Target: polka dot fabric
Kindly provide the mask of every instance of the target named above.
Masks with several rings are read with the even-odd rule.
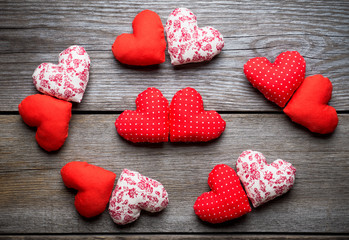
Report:
[[[280,107],[284,107],[294,92],[301,84],[304,79],[306,70],[306,64],[304,58],[296,51],[289,51],[281,53],[276,59],[274,63],[270,63],[269,60],[264,57],[258,57],[250,59],[244,66],[244,72],[247,78],[255,88],[256,88],[269,100],[275,103]]]
[[[201,95],[194,89],[188,87],[177,92],[174,96],[171,102],[169,118],[170,122],[170,138],[171,142],[204,142],[212,140],[219,137],[225,129],[226,123],[216,111],[204,111],[203,101]]]
[[[169,112],[169,104],[167,99],[162,95],[161,91],[155,88],[149,88],[139,94],[136,100],[136,111],[128,110],[124,111],[115,121],[115,126],[119,135],[128,140],[135,143],[142,142],[148,142],[152,143],[167,142],[169,133],[169,122],[168,118]]]
[[[204,193],[198,197],[194,205],[195,214],[202,220],[212,223],[220,223],[237,218],[251,211],[251,208],[249,204],[248,199],[241,185],[238,177],[233,169],[227,165],[223,164],[220,164],[215,166],[213,170],[210,173],[208,179],[208,184],[212,190],[209,192]]]

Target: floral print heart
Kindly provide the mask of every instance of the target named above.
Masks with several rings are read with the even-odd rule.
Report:
[[[76,102],[80,103],[82,99],[89,79],[90,59],[84,48],[79,46],[72,46],[59,53],[59,63],[58,65],[50,63],[43,63],[38,66],[32,76],[34,84],[37,90],[45,94],[50,95],[63,100]]]
[[[176,8],[170,15],[166,23],[165,30],[167,34],[168,47],[168,51],[173,65],[178,65],[195,62],[210,61],[215,55],[219,54],[224,46],[224,42],[223,37],[220,32],[212,27],[199,28],[197,24],[197,19],[193,12],[185,8]]]

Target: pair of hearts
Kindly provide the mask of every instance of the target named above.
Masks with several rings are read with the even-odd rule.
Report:
[[[162,95],[161,91],[155,88],[149,88],[139,94],[136,100],[136,111],[126,110],[116,119],[115,124],[116,129],[119,135],[128,140],[135,143],[142,142],[158,143],[159,142],[167,142],[169,137],[171,142],[204,142],[212,140],[219,137],[225,129],[226,123],[216,111],[204,111],[202,96],[194,89],[188,87],[177,92],[172,99],[170,106],[167,99]]]
[[[253,86],[259,90],[268,100],[272,101],[282,108],[288,103],[284,111],[293,121],[307,128],[311,131],[316,133],[325,134],[333,132],[337,126],[338,122],[338,117],[335,109],[327,104],[331,98],[332,92],[332,85],[329,79],[320,75],[316,75],[305,78],[306,64],[304,58],[296,51],[288,51],[282,53],[276,58],[274,63],[270,63],[268,59],[261,57],[251,58],[244,66],[244,73]]]
[[[242,153],[239,157],[236,164],[237,170],[237,174],[232,168],[227,165],[223,164],[216,165],[209,175],[208,180],[208,184],[211,189],[211,192],[206,192],[198,197],[193,207],[197,216],[204,221],[212,223],[220,223],[237,218],[250,212],[251,208],[248,201],[250,199],[255,208],[287,192],[294,185],[296,169],[289,163],[283,160],[279,159],[268,165],[262,153],[254,151],[248,150]],[[240,180],[244,186],[246,194],[241,185]]]
[[[161,183],[153,179],[144,176],[137,172],[124,169],[113,191],[116,174],[97,166],[83,162],[73,161],[65,165],[61,170],[61,174],[64,184],[69,188],[76,189],[78,192],[75,197],[75,206],[78,212],[83,216],[89,218],[94,217],[104,212],[109,201],[109,213],[115,223],[122,225],[130,223],[136,220],[140,215],[141,210],[145,210],[151,212],[159,212],[166,208],[168,204],[168,195],[165,189]]]
[[[168,51],[173,65],[178,65],[193,62],[209,61],[216,55],[220,53],[224,45],[223,36],[216,29],[209,27],[199,28],[197,25],[196,16],[189,10],[185,8],[176,8],[170,15],[166,23],[166,31],[168,43]],[[132,24],[133,30],[133,34],[122,34],[117,37],[112,47],[112,51],[116,59],[122,63],[130,65],[134,65],[143,66],[163,63],[165,59],[166,42],[164,36],[164,28],[160,18],[155,12],[148,10],[144,10],[135,17]]]

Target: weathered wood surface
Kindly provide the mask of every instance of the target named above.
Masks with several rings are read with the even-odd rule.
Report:
[[[0,0],[0,239],[96,239],[109,239],[119,237],[126,239],[209,239],[213,238],[232,239],[346,239],[349,233],[349,113],[349,1],[343,1],[195,1],[174,0],[170,2],[136,1],[82,1]],[[210,62],[172,67],[167,53],[165,64],[148,67],[133,67],[120,64],[115,60],[110,49],[117,35],[132,31],[131,24],[137,13],[145,9],[153,10],[159,14],[164,25],[170,12],[178,7],[187,7],[197,15],[199,26],[212,25],[223,34],[225,41],[224,51]],[[233,166],[240,153],[247,149],[262,151],[269,161],[279,158],[292,162],[297,169],[296,184],[290,192],[240,218],[223,224],[213,225],[202,222],[195,215],[192,208],[196,198],[208,188],[207,175],[216,164],[223,163]],[[243,64],[252,57],[264,56],[273,61],[278,54],[287,50],[298,50],[307,62],[307,77],[319,73],[331,79],[334,88],[331,103],[339,113],[339,125],[334,134],[327,136],[316,135],[290,121],[275,104],[267,101],[246,79],[243,73]],[[114,122],[120,111],[135,108],[134,101],[140,92],[151,86],[159,88],[169,101],[178,90],[188,86],[193,87],[202,95],[206,109],[219,111],[227,122],[227,129],[220,138],[210,143],[192,144],[175,143],[153,144],[133,144],[120,138],[115,131]],[[169,192],[170,204],[165,211],[154,215],[143,212],[139,220],[127,226],[121,227],[114,224],[106,211],[95,219],[84,219],[76,212],[73,204],[75,192],[63,186],[59,171],[63,165],[74,160],[86,161],[113,171],[119,176],[123,168],[128,168],[161,181]],[[37,93],[30,76],[41,62],[56,62],[59,52],[73,44],[83,45],[90,55],[92,64],[87,91],[81,104],[74,104],[68,139],[58,152],[48,153],[39,148],[35,140],[35,130],[26,126],[17,113],[17,106],[26,96]],[[133,233],[148,233],[144,237]]]

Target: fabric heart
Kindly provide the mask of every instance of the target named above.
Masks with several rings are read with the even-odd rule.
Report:
[[[274,63],[270,63],[265,57],[258,57],[250,59],[244,66],[244,72],[247,78],[255,88],[256,88],[269,100],[275,103],[280,107],[284,107],[294,92],[301,84],[304,79],[306,70],[306,64],[304,58],[296,51],[289,51],[281,53],[276,59]]]
[[[168,141],[169,127],[169,122],[168,118],[169,110],[169,104],[167,99],[162,95],[161,91],[155,88],[149,88],[139,94],[136,100],[136,111],[126,110],[116,119],[115,124],[118,134],[127,140],[135,143],[140,142],[148,142],[155,143]]]
[[[198,142],[202,141],[205,142],[219,137],[225,129],[226,123],[216,111],[204,111],[203,101],[201,95],[194,89],[188,87],[177,92],[171,101],[169,118],[170,122],[170,142]]]
[[[61,175],[64,183],[68,188],[72,188],[78,190],[78,192],[75,197],[75,206],[78,212],[83,216],[89,218],[96,216],[102,213],[105,209],[109,201],[113,188],[116,176],[113,172],[109,171],[97,166],[83,162],[74,161],[66,164],[61,170]]]
[[[283,111],[295,122],[298,123],[307,128],[311,131],[316,133],[325,134],[332,133],[336,129],[338,122],[338,118],[336,110],[332,107],[326,104],[331,99],[332,91],[332,84],[330,80],[326,78],[321,75],[315,75],[306,78]]]
[[[183,8],[176,8],[170,15],[166,23],[165,29],[167,34],[168,47],[168,51],[171,58],[171,63],[174,65],[187,64],[185,63],[208,61],[212,59],[215,55],[219,54],[224,46],[224,42],[223,37],[218,30],[211,27],[198,28],[197,24],[197,20],[195,15],[189,9]]]
[[[79,46],[72,46],[59,53],[59,63],[58,65],[50,63],[43,63],[37,67],[32,76],[34,84],[38,91],[67,101],[71,101],[80,103],[82,99],[89,79],[90,59],[84,48]]]
[[[160,182],[144,176],[137,172],[124,169],[112,194],[109,205],[109,213],[111,217],[116,224],[124,225],[135,221],[140,215],[141,210],[152,212],[157,212],[161,211],[167,207],[169,201],[167,192]]]
[[[64,143],[68,135],[69,123],[71,115],[72,104],[68,102],[51,97],[46,95],[37,94],[26,97],[18,106],[19,113],[25,123],[31,127],[37,127],[36,138],[39,145],[40,146],[47,151],[54,151],[59,149]]]
[[[237,174],[243,184],[248,197],[251,201],[254,207],[257,207],[285,193],[291,189],[295,180],[296,169],[289,163],[283,160],[279,159],[270,164],[267,164],[266,160],[262,153],[256,151],[246,150],[239,157],[236,164],[237,170]]]
[[[122,63],[130,65],[134,65],[143,66],[163,63],[165,60],[165,55],[166,43],[164,35],[164,29],[160,17],[155,12],[148,10],[144,10],[135,17],[132,24],[133,30],[133,34],[123,34],[117,37],[112,47],[112,51],[116,59]]]
[[[215,166],[209,174],[208,180],[208,184],[212,191],[203,193],[202,195],[198,197],[194,205],[195,214],[202,220],[212,223],[221,223],[241,216],[251,211],[251,208],[249,204],[248,199],[240,183],[239,179],[234,170],[227,165],[223,164],[220,164]]]

